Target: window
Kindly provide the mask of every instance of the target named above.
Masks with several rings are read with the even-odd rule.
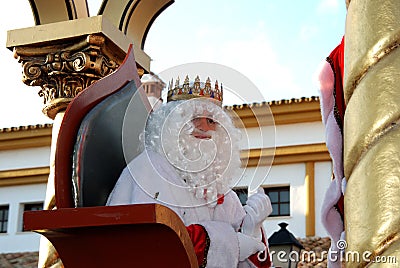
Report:
[[[37,203],[31,203],[23,204],[23,209],[24,213],[26,211],[36,211],[43,210],[43,202],[39,202]],[[21,227],[20,227],[22,231],[23,231],[23,227]],[[23,226],[23,222],[22,225]]]
[[[265,193],[269,196],[273,210],[273,211],[270,216],[270,217],[283,216],[290,216],[290,188],[291,187],[288,186],[284,187],[264,188]]]
[[[28,204],[24,204],[24,211],[32,211],[43,210],[43,202],[39,202],[41,203],[34,203]]]
[[[9,210],[9,206],[7,205],[2,205],[4,206],[0,206],[0,233],[5,233],[7,232],[8,218]]]
[[[233,189],[233,190],[237,195],[238,196],[240,201],[243,206],[246,205],[248,194],[247,188],[235,188],[237,189]]]
[[[284,187],[278,187],[264,188],[265,193],[269,196],[273,210],[273,212],[268,217],[286,216],[290,216],[290,186]],[[243,206],[246,205],[248,194],[248,188],[237,188],[232,190],[238,195],[239,199]]]

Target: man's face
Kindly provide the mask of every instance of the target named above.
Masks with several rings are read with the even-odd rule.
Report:
[[[191,135],[199,139],[210,139],[211,135],[209,131],[215,131],[216,129],[217,124],[212,118],[204,116],[200,116],[202,117],[197,117],[195,118],[191,121],[194,127],[194,129]]]

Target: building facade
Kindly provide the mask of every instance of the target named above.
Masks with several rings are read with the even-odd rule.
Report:
[[[285,222],[289,224],[288,228],[296,237],[319,236],[328,236],[320,220],[320,213],[324,195],[331,178],[331,160],[325,144],[325,130],[321,120],[319,99],[315,97],[307,98],[277,101],[266,103],[229,107],[240,117],[244,124],[243,131],[247,132],[249,142],[246,147],[242,146],[242,159],[248,159],[243,180],[239,183],[238,188],[246,189],[252,179],[258,179],[263,180],[262,185],[265,191],[270,197],[274,211],[264,224],[269,236],[278,229],[278,223]],[[269,106],[274,118],[274,124],[265,125],[261,122],[268,122],[268,119],[263,120]],[[273,160],[268,161],[269,153],[272,141],[276,147],[273,156]],[[275,137],[274,141],[268,140]]]
[[[224,107],[227,111],[238,115],[242,122],[241,129],[246,140],[242,145],[241,157],[244,169],[243,178],[234,189],[241,199],[245,200],[248,186],[252,180],[258,181],[270,197],[274,210],[272,215],[265,221],[265,228],[269,236],[278,229],[278,223],[285,222],[289,224],[288,228],[296,237],[319,236],[327,236],[326,232],[320,222],[320,212],[324,194],[330,181],[332,172],[329,154],[325,146],[325,136],[324,127],[321,121],[319,101],[317,97],[277,101],[247,105]],[[45,198],[47,178],[49,173],[49,164],[52,124],[28,126],[0,129],[0,253],[37,251],[39,244],[39,234],[23,231],[23,212],[27,210],[37,210],[42,206]],[[263,124],[269,120],[262,120],[268,115],[268,111],[272,112],[275,124]]]

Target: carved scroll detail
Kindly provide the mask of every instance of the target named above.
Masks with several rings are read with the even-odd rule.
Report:
[[[55,45],[50,47],[32,48],[20,48],[15,52],[23,66],[23,76],[22,81],[29,86],[40,86],[39,96],[43,97],[44,105],[43,112],[51,118],[61,109],[65,109],[69,102],[80,92],[103,77],[111,73],[117,69],[122,59],[116,58],[113,54],[109,53],[109,49],[103,48],[105,44],[104,38],[100,36],[89,36],[69,45]]]

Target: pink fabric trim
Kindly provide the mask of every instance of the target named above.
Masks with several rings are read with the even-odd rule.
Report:
[[[344,230],[344,225],[340,215],[335,206],[341,197],[343,172],[342,141],[343,138],[334,116],[334,97],[333,93],[334,85],[334,74],[328,62],[325,62],[321,70],[319,77],[320,95],[321,111],[322,119],[326,129],[326,144],[333,162],[333,171],[335,178],[330,184],[326,192],[321,211],[321,217],[322,223],[329,234],[331,238],[331,246],[330,251],[334,251],[338,252],[337,243],[340,239],[341,235]],[[332,255],[338,257],[338,262],[328,258],[328,267],[341,267],[339,253]]]
[[[319,78],[320,100],[322,119],[324,124],[326,124],[327,118],[330,112],[333,111],[334,103],[333,93],[334,83],[334,74],[329,63],[325,61],[324,62],[320,71]]]

